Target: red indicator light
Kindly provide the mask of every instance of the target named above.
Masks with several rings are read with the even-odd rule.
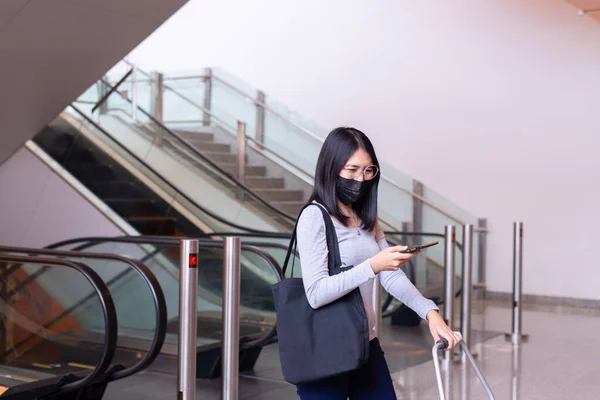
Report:
[[[197,254],[190,254],[189,257],[189,268],[197,268]]]

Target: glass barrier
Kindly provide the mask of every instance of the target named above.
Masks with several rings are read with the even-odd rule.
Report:
[[[167,344],[176,344],[178,328],[179,304],[179,270],[180,262],[179,245],[165,245],[111,242],[107,241],[94,244],[79,251],[86,252],[117,254],[141,260],[156,276],[166,296],[168,319],[168,327]],[[273,327],[275,315],[271,289],[277,278],[261,257],[247,250],[242,250],[241,259],[240,316],[242,336],[268,332]],[[204,248],[201,246],[198,256],[198,328],[199,344],[220,343],[222,326],[223,249]],[[139,283],[135,288],[131,273],[116,280],[107,281],[110,290],[116,292],[115,302],[119,301],[120,295],[126,298],[128,294],[144,290],[145,284]],[[77,249],[80,245],[66,247],[73,250]],[[138,335],[135,337],[145,337],[145,335]]]
[[[181,138],[157,124],[146,114],[140,111],[135,119],[130,114],[130,102],[114,92],[108,100],[106,113],[87,116],[76,106],[71,107],[33,140],[54,158],[62,158],[58,162],[102,199],[109,200],[109,206],[131,207],[132,196],[140,196],[143,191],[150,208],[165,204],[168,208],[153,218],[142,216],[133,216],[129,219],[136,228],[173,225],[187,219],[196,229],[187,229],[188,235],[207,230],[231,230],[227,223],[220,222],[216,215],[224,216],[228,222],[267,231],[289,230],[292,225],[288,219],[238,185],[235,180],[218,169],[213,162],[200,156]],[[75,146],[85,144],[79,151],[72,151]],[[116,189],[117,184],[127,189],[123,192]],[[81,158],[86,158],[87,165],[82,165]],[[90,89],[83,97],[96,92]],[[171,217],[178,213],[184,218]],[[153,233],[141,229],[141,233]],[[99,151],[90,151],[95,146]],[[103,173],[94,175],[98,171]]]
[[[68,268],[50,267],[38,264],[19,264],[0,262],[0,273],[7,274],[0,286],[2,297],[0,301],[0,365],[18,368],[34,381],[48,375],[61,375],[94,369],[101,359],[102,349],[97,348],[93,343],[104,341],[104,316],[98,295],[85,277],[76,271]],[[82,301],[86,304],[84,313],[78,306]],[[43,270],[48,271],[35,279],[36,274]]]

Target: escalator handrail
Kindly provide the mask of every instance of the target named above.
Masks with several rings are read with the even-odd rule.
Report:
[[[203,213],[223,224],[248,232],[265,233],[269,232],[258,230],[240,225],[225,219],[221,217],[201,206],[198,203],[182,192],[169,180],[150,166],[143,160],[135,154],[125,147],[108,132],[88,116],[75,105],[71,103],[70,107],[96,129],[97,129],[112,140],[119,148],[133,158],[161,180],[165,183],[180,196],[200,210]]]
[[[82,253],[75,251],[24,248],[0,246],[0,252],[32,254],[47,256],[81,258],[86,258],[98,260],[115,261],[125,264],[140,275],[148,287],[152,295],[155,309],[156,327],[153,339],[149,348],[145,355],[135,364],[122,370],[115,372],[108,377],[108,381],[120,379],[134,374],[146,368],[151,365],[159,354],[165,340],[167,329],[167,318],[168,320],[166,301],[164,293],[157,279],[150,269],[140,261],[128,257],[110,254],[96,253]],[[45,272],[44,267],[30,277],[35,275],[34,279],[38,277]]]
[[[117,345],[118,331],[118,324],[116,311],[114,302],[110,293],[105,283],[93,269],[83,263],[54,258],[22,256],[0,253],[0,261],[24,264],[38,264],[57,267],[64,267],[74,269],[85,277],[92,287],[98,296],[104,314],[105,336],[104,344],[102,354],[100,360],[96,366],[88,375],[81,379],[60,387],[58,393],[64,393],[80,389],[92,383],[106,371],[111,364],[114,357]]]
[[[223,175],[233,182],[247,193],[269,209],[292,222],[295,221],[295,218],[277,209],[257,194],[249,187],[237,179],[234,175],[229,173],[201,152],[187,140],[177,133],[168,128],[161,122],[145,110],[139,106],[136,106],[137,110],[159,127],[175,138],[190,151],[205,162],[211,165],[212,168],[217,170],[222,175]],[[117,91],[116,93],[127,102],[132,103],[123,93]],[[113,88],[111,84],[103,79],[99,81],[111,88]]]
[[[125,236],[123,237],[105,238],[107,237],[86,238],[90,247],[98,243],[127,243],[157,245],[173,247],[180,245],[181,239],[173,237],[147,237]],[[271,269],[274,274],[277,281],[281,280],[283,275],[282,270],[276,260],[269,254],[258,247],[257,245],[265,246],[280,247],[277,243],[241,243],[241,250],[248,251],[257,255],[263,259]],[[271,341],[276,335],[275,324],[270,331],[265,335],[253,335],[239,345],[241,349],[245,349],[253,347],[258,347]],[[199,239],[199,248],[223,248],[225,244],[221,241],[212,240],[204,238]],[[55,246],[82,242],[80,241],[65,241],[51,246]],[[84,246],[78,246],[77,249],[84,250]]]
[[[288,251],[288,246],[276,243],[263,242],[255,243],[246,242],[241,244],[241,250],[250,252],[256,254],[260,257],[268,264],[275,276],[278,282],[282,279],[282,271],[276,260],[269,254],[262,251],[260,247],[269,247],[278,248]],[[76,247],[73,251],[79,251],[84,250],[98,243],[113,242],[170,246],[174,247],[180,244],[180,239],[173,240],[173,237],[161,237],[160,240],[156,240],[152,242],[146,241],[142,242],[126,240],[108,240],[97,242],[91,241]],[[270,342],[276,335],[275,326],[265,335],[256,334],[251,336],[247,336],[245,340],[240,345],[240,349],[246,349],[254,347],[260,347]],[[199,248],[224,248],[224,242],[206,239],[199,239]],[[116,239],[125,239],[133,237],[124,236]]]

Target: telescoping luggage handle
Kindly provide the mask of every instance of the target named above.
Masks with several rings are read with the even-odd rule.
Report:
[[[442,380],[439,360],[438,355],[438,350],[445,350],[449,345],[447,339],[442,338],[436,342],[432,349],[432,353],[435,369],[438,388],[441,400],[446,400]],[[468,359],[478,376],[490,399],[495,400],[495,398],[491,390],[468,348],[464,341],[461,341],[460,344]]]

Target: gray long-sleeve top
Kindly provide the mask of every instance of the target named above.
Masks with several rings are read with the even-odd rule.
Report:
[[[297,240],[303,281],[308,301],[313,308],[319,308],[341,297],[359,286],[369,323],[370,339],[374,339],[375,313],[373,299],[374,279],[375,275],[370,264],[370,258],[389,246],[379,225],[371,232],[358,228],[348,228],[333,220],[339,244],[342,266],[355,266],[334,276],[329,276],[327,264],[328,252],[323,215],[317,206],[305,208],[299,219],[297,230]],[[386,291],[415,311],[424,320],[429,311],[438,309],[434,302],[423,297],[402,271],[384,271],[379,273],[379,280]]]

